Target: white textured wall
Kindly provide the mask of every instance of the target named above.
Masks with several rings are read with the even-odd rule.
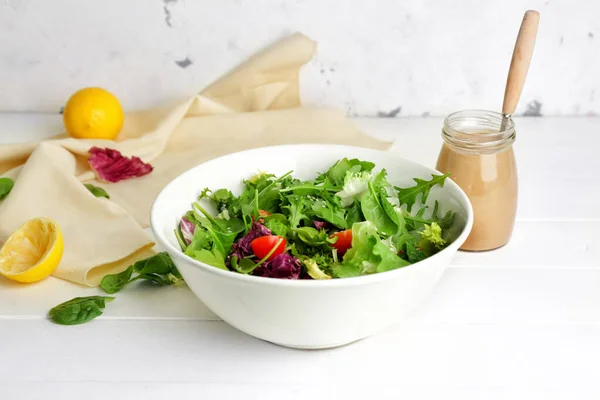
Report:
[[[346,109],[350,115],[371,116],[442,115],[461,108],[499,109],[511,52],[523,13],[528,7],[540,10],[541,22],[536,50],[519,111],[547,115],[600,115],[600,0],[428,0],[370,0],[366,1],[308,0],[0,0],[0,111],[58,111],[71,93],[84,86],[100,85],[116,93],[128,109],[146,107],[194,93],[262,47],[287,33],[301,31],[318,42],[318,56],[302,72],[303,99],[307,102],[337,106]]]

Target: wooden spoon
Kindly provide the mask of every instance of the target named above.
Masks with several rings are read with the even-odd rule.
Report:
[[[502,110],[503,117],[500,130],[501,131],[505,130],[506,124],[516,109],[526,78],[532,56],[540,18],[539,12],[532,10],[528,10],[525,14],[517,37],[509,70],[506,85]]]

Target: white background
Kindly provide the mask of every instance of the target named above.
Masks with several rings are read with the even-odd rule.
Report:
[[[258,50],[287,34],[297,31],[302,32],[318,42],[318,55],[302,72],[302,89],[305,102],[338,106],[353,116],[375,116],[384,114],[400,116],[444,115],[457,109],[474,108],[499,109],[511,53],[524,10],[532,8],[541,12],[538,40],[528,80],[518,112],[548,115],[591,115],[600,113],[600,2],[593,0],[506,0],[498,1],[466,0],[380,0],[374,1],[296,0],[0,0],[0,111],[30,111],[57,112],[73,92],[84,86],[99,85],[116,93],[127,109],[143,108],[192,95]]]

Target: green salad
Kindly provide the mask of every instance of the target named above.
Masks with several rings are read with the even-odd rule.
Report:
[[[371,162],[345,158],[338,161],[325,172],[308,181],[295,178],[292,171],[280,176],[262,172],[243,182],[244,189],[238,197],[227,189],[204,189],[190,210],[181,219],[175,234],[183,252],[190,257],[220,269],[258,276],[287,279],[326,279],[354,277],[393,270],[418,262],[440,251],[454,239],[454,212],[439,213],[437,200],[433,207],[423,206],[433,186],[443,186],[448,175],[432,175],[430,180],[414,178],[415,186],[403,188],[393,186],[388,182],[386,169],[375,171],[375,165]],[[214,216],[202,206],[211,201],[218,213]]]

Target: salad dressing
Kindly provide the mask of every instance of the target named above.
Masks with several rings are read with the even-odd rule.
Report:
[[[515,139],[514,121],[509,120],[504,130],[499,130],[502,123],[502,114],[484,111],[463,111],[449,115],[446,119],[443,131],[444,143],[439,154],[436,169],[444,173],[451,172],[450,178],[456,182],[470,199],[474,213],[474,222],[472,232],[460,249],[470,251],[482,251],[495,249],[503,246],[509,241],[512,234],[517,208],[518,186],[516,162],[512,145]]]

